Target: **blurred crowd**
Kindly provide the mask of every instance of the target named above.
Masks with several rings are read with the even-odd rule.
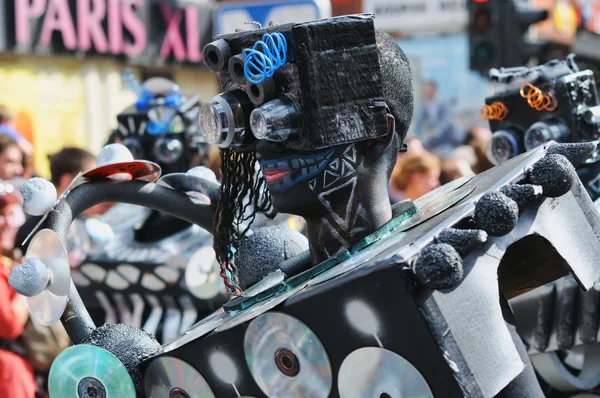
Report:
[[[71,343],[60,323],[49,327],[42,326],[30,319],[26,300],[9,287],[8,280],[11,268],[22,260],[28,246],[22,243],[39,222],[40,217],[26,217],[21,207],[22,199],[19,192],[20,184],[34,175],[32,162],[34,147],[14,127],[12,117],[8,107],[0,104],[0,243],[1,247],[0,280],[0,397],[28,398],[33,397],[47,397],[47,374],[54,358]],[[424,104],[416,110],[414,127],[406,139],[407,151],[399,153],[389,184],[390,200],[392,204],[406,200],[414,200],[442,185],[461,177],[479,173],[492,167],[486,156],[486,146],[491,137],[491,131],[477,126],[463,132],[454,127],[451,106],[437,99],[435,82],[427,82],[423,88]],[[95,155],[81,148],[64,148],[49,157],[51,180],[60,196],[78,173],[95,168]],[[211,148],[208,152],[208,166],[220,178],[220,157],[217,148]],[[89,210],[85,216],[92,216],[103,213],[111,204],[106,204]]]

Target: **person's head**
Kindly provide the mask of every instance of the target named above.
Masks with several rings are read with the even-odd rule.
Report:
[[[466,159],[457,157],[449,157],[441,160],[441,167],[440,182],[442,185],[464,176],[471,175],[475,173]]]
[[[48,156],[50,165],[51,181],[55,186],[59,195],[66,189],[78,173],[89,171],[95,167],[96,157],[92,154],[84,149],[73,147],[68,147]]]
[[[4,252],[14,249],[16,235],[19,228],[22,224],[24,219],[24,214],[20,203],[20,199],[16,196],[11,194],[2,194],[0,197],[0,245],[3,253]]]
[[[387,183],[411,121],[413,110],[413,95],[411,71],[406,55],[389,35],[374,29],[372,20],[350,16],[293,25],[288,48],[294,48],[296,68],[282,68],[280,80],[276,79],[271,83],[282,86],[275,89],[275,97],[261,102],[252,91],[244,91],[230,79],[221,79],[223,93],[212,98],[200,111],[200,126],[208,141],[220,145],[222,149],[223,192],[217,211],[215,231],[216,252],[224,253],[234,242],[229,239],[235,232],[235,220],[245,215],[243,198],[250,198],[256,210],[265,211],[272,207],[277,211],[301,216],[308,220],[321,220],[327,217],[346,217],[333,212],[343,208],[354,214],[357,207],[386,202],[389,207]],[[293,38],[304,35],[327,35],[332,46],[327,57],[322,56],[317,41],[301,44],[293,42]],[[248,119],[242,131],[223,128],[224,124],[237,127],[245,114]],[[254,179],[254,165],[257,159],[265,178]],[[318,70],[301,59],[312,59],[318,53],[320,61]],[[220,40],[230,40],[232,49],[236,48],[241,32]],[[352,85],[348,83],[348,76],[366,68],[371,72],[354,76]],[[248,31],[247,41],[261,40],[256,31]],[[219,66],[211,65],[211,56],[204,56],[209,67],[219,71]],[[209,55],[215,44],[210,43],[203,50]],[[233,120],[230,112],[219,109],[234,109]],[[266,184],[267,195],[261,194]],[[337,35],[341,40],[330,39]]]
[[[466,136],[464,144],[474,147],[477,143],[477,142],[481,140],[486,142],[490,140],[492,136],[492,132],[489,129],[477,126],[468,129]]]
[[[17,142],[8,136],[0,133],[0,180],[11,180],[22,175],[24,170],[23,165],[23,153]]]
[[[437,84],[433,81],[426,81],[423,85],[423,95],[426,100],[430,101],[434,99],[435,99],[437,90]]]
[[[13,118],[13,115],[11,111],[5,105],[1,104],[0,105],[0,124],[6,124],[12,122]]]
[[[476,139],[470,144],[473,146],[477,160],[474,166],[473,165],[473,170],[478,174],[487,170],[494,167],[487,156],[487,147],[489,140],[481,139]]]
[[[406,198],[414,200],[438,187],[440,183],[441,164],[438,158],[428,152],[421,153],[407,156],[396,168],[391,177],[391,183],[395,189],[402,192]]]

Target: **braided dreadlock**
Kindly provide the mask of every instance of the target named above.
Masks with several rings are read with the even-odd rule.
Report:
[[[234,151],[224,148],[221,152],[221,161],[222,179],[220,199],[217,206],[214,228],[214,248],[218,262],[221,266],[221,275],[231,293],[235,295],[241,295],[241,290],[237,284],[237,270],[234,259],[240,242],[249,230],[257,212],[265,213],[268,217],[274,217],[270,195],[267,189],[263,175],[256,176],[256,154],[252,151],[244,152]]]

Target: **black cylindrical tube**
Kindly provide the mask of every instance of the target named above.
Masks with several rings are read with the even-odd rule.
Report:
[[[219,39],[206,45],[203,50],[203,56],[204,62],[208,68],[213,71],[218,72],[228,67],[228,63],[231,56],[231,50],[227,42],[223,39]]]
[[[258,84],[248,83],[246,92],[248,96],[252,102],[255,106],[260,106],[269,101],[275,98],[277,93],[275,81],[274,82],[273,78],[269,78]]]
[[[244,60],[242,56],[238,54],[233,56],[229,59],[228,66],[229,73],[234,82],[241,84],[246,84],[247,82],[245,77],[244,68]]]
[[[143,206],[163,212],[179,218],[185,221],[196,224],[210,232],[213,224],[215,210],[214,206],[202,206],[194,204],[187,195],[155,184],[136,181],[120,182],[106,180],[97,182],[88,182],[73,189],[50,213],[43,227],[48,228],[57,233],[62,242],[66,246],[68,231],[73,220],[85,210],[101,203],[110,202],[119,202]],[[61,319],[66,331],[74,344],[85,343],[96,326],[92,320],[75,286],[71,280],[68,303]]]

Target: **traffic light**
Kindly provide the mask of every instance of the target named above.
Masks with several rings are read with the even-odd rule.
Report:
[[[534,10],[517,7],[512,0],[469,0],[469,22],[468,26],[470,54],[470,69],[476,71],[487,78],[490,68],[521,66],[527,64],[531,58],[538,56],[546,49],[546,43],[530,43],[523,37],[530,26],[547,18],[548,14],[546,10]]]

